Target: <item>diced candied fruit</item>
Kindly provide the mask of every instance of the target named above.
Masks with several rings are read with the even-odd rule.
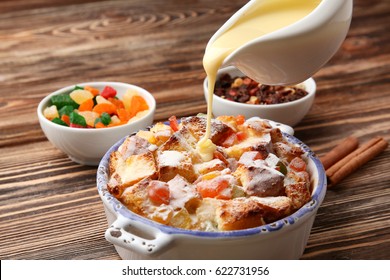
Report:
[[[118,117],[117,115],[113,115],[111,118],[111,123],[109,124],[113,125],[117,125],[121,123],[121,121]]]
[[[144,98],[139,95],[137,91],[129,90],[125,95],[124,99],[116,96],[117,92],[115,88],[106,85],[100,95],[98,89],[88,86],[83,87],[75,86],[71,92],[67,94],[61,94],[50,97],[50,105],[43,110],[43,114],[48,120],[59,119],[54,122],[62,125],[66,124],[71,127],[83,127],[100,128],[121,125],[140,119],[149,112],[149,107]]]
[[[65,106],[70,106],[74,108],[74,109],[78,108],[79,105],[68,95],[66,94],[60,94],[58,95],[52,96],[50,99],[51,103],[57,107],[57,109],[60,109]]]
[[[111,118],[110,114],[109,114],[105,112],[103,112],[100,117],[101,118],[101,122],[106,125],[107,125],[111,122]]]
[[[122,99],[124,106],[126,110],[130,111],[131,105],[131,101],[133,97],[139,95],[137,91],[130,89],[123,95]]]
[[[118,108],[117,110],[117,114],[119,118],[122,122],[127,122],[129,119],[129,114],[126,109],[122,108]]]
[[[72,111],[73,113],[74,108],[72,106],[68,105],[67,105],[65,106],[64,106],[58,110],[60,116],[62,117],[63,115],[67,115],[69,116]]]
[[[79,115],[83,116],[85,120],[87,125],[90,127],[94,127],[95,123],[95,121],[99,116],[99,114],[95,112],[89,111],[82,111],[78,113]]]
[[[105,86],[103,90],[100,95],[103,97],[107,99],[111,97],[115,97],[117,93],[117,91],[113,88],[109,86]]]
[[[99,95],[97,96],[96,97],[96,103],[99,104],[107,103],[108,104],[113,104],[105,98]]]
[[[169,204],[170,199],[170,195],[169,186],[167,183],[159,181],[151,181],[149,185],[148,194],[149,198],[154,204],[158,205],[165,204]]]
[[[53,122],[60,125],[64,126],[68,126],[64,121],[59,118],[55,118],[51,121]]]
[[[56,106],[54,105],[51,106],[44,109],[43,114],[47,119],[52,120],[55,118],[59,118],[59,114]]]
[[[114,104],[118,109],[120,108],[124,108],[124,105],[122,100],[115,98],[112,97],[108,98],[108,101]]]
[[[289,167],[295,171],[299,172],[301,171],[305,171],[306,169],[306,164],[304,160],[298,157],[296,157],[290,162]]]
[[[97,104],[93,109],[93,111],[99,114],[107,113],[111,115],[112,114],[116,113],[116,106],[111,103],[99,103],[101,104]]]
[[[177,122],[176,116],[171,116],[169,119],[169,123],[171,128],[172,128],[173,131],[178,131],[179,129],[178,124],[178,120]]]
[[[82,90],[78,89],[80,90],[75,90],[70,93],[70,97],[78,104],[80,105],[81,104],[87,100],[89,99],[93,99],[94,95],[89,91],[85,90]]]
[[[85,85],[84,90],[86,90],[90,92],[95,96],[99,94],[99,90],[90,86],[86,86]]]
[[[135,116],[138,113],[142,111],[150,109],[144,98],[140,96],[133,96],[131,100],[131,102],[129,112],[131,117]]]
[[[87,99],[87,100],[80,104],[79,108],[77,109],[80,111],[92,111],[93,107],[94,107],[94,103],[92,99]]]
[[[129,123],[137,120],[145,116],[148,112],[148,110],[143,110],[145,111],[141,111],[139,112],[133,117],[128,121]]]
[[[228,199],[232,197],[228,196],[226,196],[224,190],[228,188],[230,183],[226,180],[221,178],[222,177],[218,177],[213,179],[205,181],[200,181],[196,186],[198,191],[201,195],[204,198],[208,197],[213,198]]]
[[[152,144],[156,144],[157,143],[157,139],[155,137],[153,132],[149,131],[140,130],[137,134],[137,136],[138,136],[148,141],[148,142]]]
[[[85,118],[76,112],[72,112],[70,115],[70,126],[73,127],[86,127],[87,125]]]

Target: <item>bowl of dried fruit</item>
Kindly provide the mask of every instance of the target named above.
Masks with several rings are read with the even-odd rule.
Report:
[[[50,142],[56,147],[68,155],[71,160],[84,165],[98,165],[105,152],[117,141],[123,137],[152,124],[156,105],[155,100],[151,93],[142,88],[131,84],[116,82],[89,82],[65,87],[54,92],[45,97],[38,105],[37,114],[42,130]]]
[[[316,90],[316,84],[313,78],[310,78],[300,84],[291,86],[272,86],[260,84],[246,76],[235,67],[227,67],[219,70],[215,87],[213,98],[213,108],[212,112],[215,117],[223,115],[243,115],[247,118],[256,116],[282,123],[287,125],[294,126],[300,122],[309,111],[314,101]],[[207,102],[208,98],[208,79],[204,79],[204,92]]]

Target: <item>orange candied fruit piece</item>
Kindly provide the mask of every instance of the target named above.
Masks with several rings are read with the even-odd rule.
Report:
[[[63,116],[62,114],[61,120],[65,122],[69,127],[70,125],[70,117],[69,116],[64,114]]]
[[[304,160],[298,157],[296,157],[290,162],[289,167],[292,169],[297,172],[305,171],[306,169],[306,164]]]
[[[239,126],[240,125],[244,124],[245,120],[245,116],[241,115],[237,115],[236,118],[236,122]]]
[[[111,115],[116,113],[117,109],[117,108],[114,104],[110,103],[100,103],[95,106],[92,111],[97,113],[100,114],[104,113],[105,112]]]
[[[89,99],[80,104],[80,105],[78,109],[80,111],[92,111],[94,104],[93,99]]]
[[[119,109],[120,108],[125,108],[124,104],[122,100],[111,97],[109,97],[108,100],[109,101],[113,104]]]
[[[98,122],[95,124],[95,128],[105,128],[106,127],[102,122]]]
[[[90,92],[95,96],[99,94],[99,90],[90,86],[84,86],[84,90],[86,90]]]
[[[129,111],[130,117],[130,118],[134,117],[137,113],[149,109],[149,107],[147,103],[143,97],[136,95],[132,97]]]
[[[122,108],[118,108],[117,111],[118,118],[119,118],[121,122],[127,122],[130,118],[129,114],[126,109]]]

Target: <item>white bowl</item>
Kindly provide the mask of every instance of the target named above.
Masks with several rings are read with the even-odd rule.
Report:
[[[119,141],[107,151],[100,164],[97,171],[97,188],[103,203],[109,227],[106,232],[105,236],[108,241],[114,244],[117,251],[122,259],[265,259],[299,259],[303,254],[317,211],[323,200],[326,192],[326,177],[322,164],[310,149],[296,138],[286,133],[282,133],[288,141],[300,145],[305,152],[308,162],[308,169],[311,175],[312,193],[311,200],[293,214],[270,224],[243,230],[220,232],[207,232],[181,229],[160,224],[132,212],[107,191],[107,186],[109,170],[108,169],[110,154],[118,149],[125,139]]]
[[[138,120],[124,125],[100,129],[87,129],[67,127],[53,123],[44,117],[43,111],[48,105],[52,96],[65,93],[70,93],[75,86],[73,85],[60,89],[48,95],[39,103],[37,111],[39,122],[44,133],[51,143],[56,147],[68,155],[70,159],[80,164],[87,165],[98,165],[102,157],[111,146],[120,139],[153,123],[154,114],[156,106],[155,100],[151,93],[137,86],[129,84],[117,82],[89,82],[76,84],[82,86],[88,85],[101,90],[106,86],[110,86],[116,89],[118,97],[122,97],[125,92],[129,89],[137,91],[146,101],[149,107],[149,112],[144,116]]]
[[[297,100],[285,103],[264,105],[248,104],[236,102],[224,99],[214,94],[213,97],[213,107],[212,112],[215,117],[223,115],[243,115],[247,118],[258,116],[262,118],[271,120],[282,123],[287,125],[294,126],[300,122],[309,111],[314,101],[316,90],[316,84],[314,79],[310,78],[302,83],[305,89],[309,94]],[[218,71],[217,79],[223,74],[228,73],[231,77],[240,76],[245,76],[241,71],[234,67],[226,67]],[[206,100],[208,103],[208,79],[205,78],[203,85]]]

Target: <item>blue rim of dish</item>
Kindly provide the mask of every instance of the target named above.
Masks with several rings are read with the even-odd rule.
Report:
[[[318,172],[318,179],[317,186],[313,186],[314,191],[309,202],[292,214],[272,223],[253,228],[232,231],[214,232],[208,232],[196,230],[188,230],[165,225],[158,223],[134,213],[125,206],[111,194],[109,192],[106,187],[108,180],[108,166],[111,153],[117,150],[128,136],[124,137],[116,143],[109,149],[101,160],[97,170],[97,187],[101,198],[106,200],[111,207],[117,214],[129,219],[143,223],[166,234],[190,235],[200,237],[210,237],[227,238],[248,236],[258,234],[266,234],[272,232],[279,231],[297,223],[302,219],[317,210],[325,197],[326,189],[326,175],[322,164],[313,152],[303,142],[291,135],[283,133],[283,136],[291,143],[299,145],[304,151],[306,156],[312,160]]]

